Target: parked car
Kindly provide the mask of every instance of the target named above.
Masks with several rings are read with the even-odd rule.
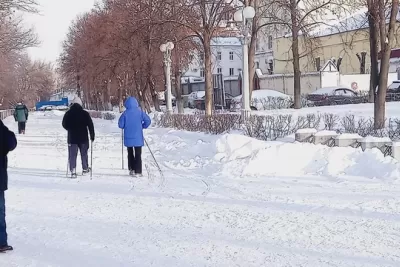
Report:
[[[393,81],[392,84],[389,85],[387,89],[386,100],[387,102],[396,101],[400,101],[400,81]]]
[[[251,110],[262,110],[271,109],[286,108],[290,108],[292,104],[293,100],[292,96],[283,93],[272,89],[262,89],[258,90],[254,90],[252,93],[250,106]],[[242,95],[233,98],[232,103],[231,109],[237,110],[242,108]]]
[[[158,95],[158,100],[159,98],[160,105],[166,105],[166,98],[167,93],[165,90],[164,92],[160,92]],[[172,105],[175,106],[176,104],[176,99],[174,95],[172,95]]]
[[[191,108],[195,108],[195,100],[201,99],[201,98],[205,97],[205,91],[196,91],[191,93],[190,93],[188,97],[188,107]]]
[[[316,106],[340,105],[347,104],[353,104],[366,103],[367,99],[363,96],[359,96],[357,92],[356,92],[351,89],[343,87],[325,87],[317,90],[307,95],[307,100]]]
[[[221,106],[216,103],[214,103],[214,108],[217,109],[222,109],[222,108],[226,109],[230,109],[231,104],[233,97],[233,96],[227,93],[225,93],[225,102],[226,102],[224,107]],[[194,107],[197,109],[201,110],[205,110],[205,93],[204,96],[198,99],[195,99],[194,102]]]

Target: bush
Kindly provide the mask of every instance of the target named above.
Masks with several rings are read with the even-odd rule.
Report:
[[[114,120],[116,117],[114,113],[108,112],[104,112],[103,115],[103,119],[108,120]]]
[[[202,132],[214,134],[220,134],[228,132],[233,129],[239,129],[240,125],[240,114],[229,114],[225,113],[219,114],[218,113],[209,117],[203,114],[159,114],[154,117],[154,124],[159,127],[170,128],[174,128],[180,130],[184,130],[196,132]]]
[[[94,118],[102,118],[102,112],[98,111],[88,111],[91,117]]]
[[[89,115],[93,118],[103,119],[108,120],[114,120],[116,116],[115,115],[114,113],[109,112],[95,111],[92,110],[88,111]]]
[[[270,115],[266,116],[262,115],[253,115],[243,124],[240,114],[222,113],[216,113],[209,117],[202,114],[159,114],[154,117],[154,125],[158,127],[169,128],[197,132],[203,132],[213,134],[218,134],[227,133],[233,130],[241,130],[245,135],[262,140],[275,140],[295,133],[298,129],[313,128],[320,130],[326,130],[335,131],[339,133],[353,133],[358,134],[363,137],[369,136],[382,137],[389,137],[395,140],[400,140],[400,120],[396,119],[390,119],[385,129],[375,130],[373,126],[373,119],[357,118],[353,115],[348,115],[341,117],[335,114],[325,114],[321,115],[309,114],[305,116],[294,117],[293,115]]]

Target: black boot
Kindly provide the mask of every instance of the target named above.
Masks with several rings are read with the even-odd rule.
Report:
[[[8,245],[2,245],[4,246],[0,246],[0,252],[12,251],[13,249],[13,247]]]

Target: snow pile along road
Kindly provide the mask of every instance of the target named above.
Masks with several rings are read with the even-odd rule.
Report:
[[[330,147],[323,145],[315,145],[308,143],[263,142],[245,136],[228,134],[219,138],[216,143],[218,153],[215,158],[228,162],[227,170],[231,170],[240,171],[241,175],[262,176],[278,176],[321,175],[335,177],[344,175],[383,179],[399,179],[400,175],[400,166],[398,162],[390,156],[385,157],[382,152],[377,149],[370,149],[364,152],[360,148],[342,147]]]

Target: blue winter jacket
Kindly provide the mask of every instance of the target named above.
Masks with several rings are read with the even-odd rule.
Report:
[[[133,97],[130,97],[126,100],[124,105],[126,109],[122,114],[119,119],[118,124],[119,128],[124,129],[124,145],[127,147],[140,147],[144,146],[144,141],[143,130],[149,127],[151,123],[150,117],[144,112],[140,108],[137,100]]]

